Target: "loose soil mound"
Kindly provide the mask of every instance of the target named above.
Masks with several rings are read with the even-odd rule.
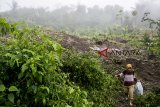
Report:
[[[124,70],[125,66],[127,63],[131,63],[133,66],[137,75],[138,79],[141,79],[144,88],[144,92],[148,92],[149,91],[154,87],[158,85],[160,85],[160,62],[153,62],[152,60],[142,61],[144,60],[139,60],[135,58],[134,59],[128,58],[124,59],[120,61],[119,62],[121,63],[117,63],[117,62],[111,65],[107,64],[106,63],[107,60],[104,58],[102,58],[102,62],[103,64],[106,69],[106,71],[114,75],[116,75],[115,74],[114,70],[118,70],[121,72]],[[78,38],[78,37],[66,34],[58,34],[59,36],[61,35],[62,39],[60,43],[61,43],[63,47],[71,49],[71,48],[78,51],[83,52],[92,50],[89,48],[95,46],[99,48],[99,49],[103,49],[108,47],[111,48],[120,48],[118,44],[113,42],[109,42],[108,40],[103,41],[91,42],[90,40],[82,38]],[[123,97],[125,96],[123,94],[121,99],[120,97],[120,99],[118,103],[119,107],[128,107],[127,103],[126,102]],[[118,42],[122,43],[125,41],[120,41]],[[125,43],[127,43],[126,40]]]
[[[129,58],[121,60],[114,64],[109,67],[105,62],[104,58],[102,58],[103,60],[102,59],[105,69],[106,67],[107,71],[114,72],[111,70],[115,70],[113,68],[114,66],[116,71],[116,67],[117,69],[122,70],[118,68],[120,68],[128,63],[134,64],[133,65],[133,66],[136,72],[137,72],[138,78],[142,80],[144,84],[144,88],[146,92],[147,91],[151,89],[153,87],[160,84],[159,82],[160,80],[160,63],[158,62],[154,62],[149,60],[145,61],[136,59],[137,58],[133,59]],[[63,47],[71,49],[71,48],[78,51],[83,52],[92,50],[89,48],[95,46],[101,49],[108,48],[106,47],[113,48],[120,48],[119,45],[113,42],[109,42],[108,40],[98,41],[94,42],[87,39],[81,38],[71,35],[70,35],[63,33],[57,33],[52,32],[51,34],[58,36],[61,38],[62,38],[60,42],[61,43]],[[112,67],[111,68],[111,69],[108,68]]]
[[[71,48],[78,51],[89,51],[90,48],[89,48],[91,44],[90,42],[89,44],[90,41],[86,39],[80,38],[70,35],[65,35],[62,40],[61,43],[63,47],[67,48]]]

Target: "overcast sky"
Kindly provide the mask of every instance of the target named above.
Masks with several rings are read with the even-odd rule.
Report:
[[[46,7],[44,8],[48,7],[49,9],[53,9],[57,7],[60,7],[64,5],[76,5],[80,4],[87,5],[85,6],[91,7],[95,5],[99,5],[100,7],[104,7],[106,5],[116,5],[116,4],[121,6],[126,10],[132,10],[139,1],[143,1],[141,0],[14,0],[18,3],[19,7]],[[3,11],[7,9],[10,9],[11,4],[13,0],[0,0],[0,10]]]

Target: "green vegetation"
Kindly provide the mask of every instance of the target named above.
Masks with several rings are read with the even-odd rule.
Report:
[[[92,106],[92,102],[88,102],[86,92],[81,90],[79,86],[75,86],[68,81],[66,74],[60,71],[59,66],[62,66],[61,61],[61,56],[63,49],[60,44],[56,42],[51,40],[41,29],[37,28],[28,28],[27,27],[20,29],[14,29],[14,31],[10,33],[8,37],[4,37],[0,44],[0,83],[0,106],[25,106],[23,107],[31,106],[56,106],[60,107],[69,106],[73,106],[80,107],[85,106],[87,107]],[[6,19],[1,19],[1,24],[9,24],[4,21]],[[5,22],[6,23],[2,23],[2,21]]]
[[[74,52],[70,52],[69,50],[64,56],[64,60],[62,70],[63,71],[69,74],[69,79],[80,86],[87,91],[88,95],[88,99],[93,101],[94,103],[94,107],[100,106],[101,107],[114,107],[116,103],[117,97],[117,95],[120,89],[120,82],[117,81],[114,77],[110,75],[105,73],[105,72],[102,68],[100,61],[98,61],[98,57],[92,53],[86,53],[84,54],[80,53],[78,54]]]
[[[2,36],[6,35],[10,33],[14,33],[12,32],[14,31],[17,24],[16,23],[12,24],[9,24],[4,18],[0,18],[0,36]]]
[[[153,88],[153,90],[151,92],[139,97],[137,97],[135,101],[136,107],[158,107],[160,104],[159,100],[160,102],[160,88],[156,87],[157,88]]]
[[[117,69],[122,70],[126,68],[121,65],[118,66],[110,65],[105,66],[111,74],[107,74],[97,54],[90,52],[83,53],[65,49],[57,42],[62,38],[58,38],[59,34],[55,35],[50,35],[43,29],[39,27],[28,27],[28,25],[21,25],[17,23],[8,23],[5,18],[0,18],[0,106],[37,107],[115,107],[117,103],[121,91],[122,91],[122,87],[120,81],[113,77]],[[105,43],[105,42],[123,49],[130,48],[135,48],[147,50],[150,53],[160,56],[160,21],[149,18],[147,16],[143,17],[143,21],[150,23],[150,29],[139,26],[136,28],[131,20],[135,18],[136,14],[136,10],[132,13],[133,17],[129,20],[124,14],[126,13],[122,10],[119,11],[118,15],[110,13],[101,17],[94,17],[94,10],[100,10],[100,8],[94,7],[89,9],[87,14],[85,10],[87,7],[79,6],[76,11],[72,10],[72,14],[62,9],[65,12],[59,15],[57,10],[53,11],[54,15],[42,9],[38,9],[40,13],[44,13],[51,17],[55,17],[66,16],[64,20],[60,18],[54,23],[51,22],[55,19],[50,18],[50,20],[42,22],[49,17],[40,17],[37,15],[31,20],[27,20],[36,23],[40,23],[43,25],[49,25],[57,27],[68,26],[68,28],[60,28],[60,31],[65,34],[77,35],[77,36],[87,38],[98,44],[98,43]],[[134,102],[137,107],[154,107],[159,106],[160,95],[160,89],[157,88],[143,96],[137,97]],[[21,9],[13,8],[14,15],[9,17],[14,19],[16,19],[16,13],[24,13],[19,10]],[[110,7],[103,10],[102,12],[107,11],[113,8],[115,14],[122,7]],[[109,18],[110,20],[105,21],[103,20],[111,14],[115,18]],[[92,21],[86,24],[86,21],[91,18],[87,16],[89,15],[92,17]],[[22,8],[27,12],[32,11],[25,8]],[[80,19],[81,14],[85,16],[84,19]],[[30,16],[24,16],[24,19],[28,18]],[[115,58],[109,60],[114,62]],[[111,21],[113,26],[109,26]],[[104,61],[104,65],[109,63]],[[39,17],[39,21],[35,19]],[[65,19],[71,20],[67,22]],[[2,14],[4,15],[8,13],[7,12]],[[82,20],[84,20],[80,23],[77,23]],[[59,23],[64,21],[66,23]],[[101,20],[98,23],[97,20]]]
[[[147,46],[147,50],[153,54],[155,54],[159,56],[160,58],[160,20],[156,20],[149,18],[148,19],[148,14],[151,14],[149,13],[145,13],[145,15],[142,19],[142,21],[147,21],[149,23],[150,29],[153,31],[149,33],[152,33],[152,35],[147,35],[145,32],[144,39],[144,44],[146,48]],[[154,35],[153,33],[154,30]]]
[[[114,107],[116,103],[117,90],[119,90],[120,86],[118,81],[110,75],[105,73],[102,67],[100,62],[96,56],[90,54],[70,53],[70,51],[64,51],[64,48],[60,44],[53,40],[40,28],[36,27],[32,28],[28,28],[27,26],[21,26],[15,23],[9,24],[5,19],[1,18],[0,21],[1,30],[5,31],[1,33],[0,52],[0,106],[17,106],[22,107],[33,106],[40,107],[44,106],[63,107],[89,107],[93,106],[95,107],[99,106],[104,107]],[[13,30],[12,25],[15,25]]]

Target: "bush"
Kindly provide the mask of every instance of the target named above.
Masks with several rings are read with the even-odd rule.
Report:
[[[135,103],[136,107],[156,107],[160,106],[160,101],[159,103],[160,99],[160,87],[156,87],[158,88],[153,88],[153,90],[151,92],[144,95],[136,98]]]
[[[77,53],[73,51],[66,51],[63,57],[63,64],[62,71],[69,74],[69,79],[76,84],[80,86],[88,92],[88,98],[92,101],[94,102],[94,107],[113,107],[115,106],[116,98],[119,88],[120,85],[118,81],[110,75],[106,73],[101,65],[100,61],[98,60],[97,56],[92,53]]]
[[[17,24],[18,23],[14,23],[12,24],[8,23],[5,19],[0,17],[0,36],[3,36],[13,32],[16,28]]]
[[[39,28],[18,27],[22,29],[20,29],[16,28],[11,32],[7,32],[9,36],[3,38],[3,41],[0,42],[0,100],[0,106],[9,106],[32,107],[30,106],[37,107],[49,106],[58,107],[64,107],[68,106],[81,107],[83,106],[88,107],[92,106],[92,102],[87,101],[87,92],[80,89],[80,87],[73,85],[68,79],[68,75],[60,71],[59,66],[62,66],[61,60],[61,56],[63,49],[60,44],[52,40],[46,35],[44,31]],[[10,24],[5,21],[5,25],[6,24],[10,26]],[[0,25],[2,29],[4,27]],[[2,33],[5,34],[7,33]]]

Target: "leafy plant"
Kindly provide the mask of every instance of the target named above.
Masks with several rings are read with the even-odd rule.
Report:
[[[1,18],[0,16],[0,36],[3,36],[13,32],[16,28],[17,24],[18,23],[9,24],[6,20],[5,18]]]
[[[160,104],[159,100],[160,102],[160,88],[158,87],[155,88],[153,88],[153,90],[151,92],[139,97],[137,97],[135,101],[136,107],[158,107]]]
[[[68,76],[60,71],[59,66],[62,66],[61,60],[61,56],[63,49],[60,44],[53,40],[40,28],[34,27],[36,28],[21,27],[21,29],[15,29],[10,33],[11,28],[7,28],[9,29],[3,33],[5,41],[4,44],[1,40],[0,44],[0,100],[0,106],[18,106],[22,107],[33,106],[40,107],[44,106],[63,107],[69,106],[80,107],[84,106],[89,107],[93,105],[92,102],[87,101],[87,96],[86,91],[82,91],[79,87],[74,85],[68,80]],[[5,19],[1,19],[7,26],[11,26]],[[8,32],[9,36],[6,40],[5,36]],[[3,30],[6,26],[0,26]]]
[[[142,22],[145,21],[149,22],[149,26],[152,30],[153,28],[156,33],[156,35],[154,35],[152,44],[153,44],[152,52],[153,50],[153,52],[158,54],[160,57],[160,20],[155,20],[148,17],[148,15],[151,13],[145,13],[144,17],[142,18]]]
[[[118,81],[110,75],[106,73],[105,72],[98,58],[95,54],[91,53],[77,53],[73,51],[65,51],[65,53],[63,57],[63,62],[62,71],[69,74],[69,79],[76,84],[80,86],[88,92],[88,99],[94,102],[94,107],[100,106],[101,107],[114,107],[116,103],[116,98],[119,88],[120,90],[120,85]]]

